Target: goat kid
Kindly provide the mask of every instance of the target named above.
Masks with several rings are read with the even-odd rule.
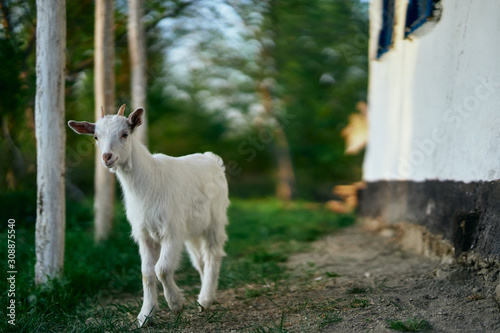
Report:
[[[143,108],[138,108],[127,118],[123,116],[125,104],[119,110],[117,115],[104,115],[104,110],[96,123],[69,121],[68,124],[76,133],[93,135],[100,152],[103,165],[111,171],[116,173],[123,190],[127,217],[132,229],[132,235],[139,248],[141,263],[144,296],[142,309],[138,317],[138,324],[141,328],[158,308],[157,291],[157,277],[163,286],[165,298],[171,310],[175,313],[181,312],[184,299],[180,290],[174,280],[174,273],[178,267],[184,243],[190,256],[191,262],[200,274],[202,285],[198,300],[201,310],[209,307],[215,298],[221,261],[225,253],[223,248],[227,238],[225,227],[227,223],[228,189],[224,166],[220,157],[210,152],[189,155],[176,158],[161,154],[151,155],[135,136],[135,130],[142,122]]]

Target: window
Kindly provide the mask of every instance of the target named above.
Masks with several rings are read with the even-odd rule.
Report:
[[[406,17],[405,30],[405,38],[428,20],[428,18],[433,17],[433,11],[437,2],[440,0],[409,0]]]
[[[393,38],[395,5],[395,0],[383,0],[382,28],[380,32],[377,53],[377,58],[380,58],[383,54],[387,52],[392,44]]]

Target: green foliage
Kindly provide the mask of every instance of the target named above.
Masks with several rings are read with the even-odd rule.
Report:
[[[2,209],[0,211],[0,221],[6,221],[14,217],[23,217],[23,226],[26,227],[30,226],[33,227],[36,220],[36,193],[33,189],[29,191],[17,192],[0,192],[0,201]],[[0,231],[5,231],[7,227],[7,223],[0,223]]]
[[[320,0],[299,0],[291,1],[275,0],[270,2],[270,13],[267,26],[273,33],[275,47],[271,51],[276,62],[276,80],[282,88],[280,96],[286,104],[286,111],[295,118],[284,128],[289,139],[297,175],[298,190],[302,197],[325,197],[335,182],[359,180],[361,173],[361,156],[344,156],[344,143],[340,136],[340,131],[347,125],[348,115],[355,111],[355,104],[361,100],[366,100],[367,72],[367,56],[368,26],[366,13],[363,6],[355,1],[345,0],[330,1]]]
[[[340,130],[347,124],[347,117],[359,100],[366,100],[367,70],[367,21],[366,6],[350,0],[306,0],[233,3],[229,4],[247,30],[241,30],[242,48],[235,47],[225,32],[226,26],[214,24],[205,30],[201,9],[188,1],[145,1],[145,19],[148,63],[147,114],[150,120],[149,139],[151,150],[170,154],[174,156],[209,150],[221,155],[226,162],[234,162],[238,171],[231,175],[230,187],[233,195],[243,197],[260,197],[273,194],[276,180],[273,143],[250,144],[257,137],[260,130],[252,125],[256,116],[249,111],[253,105],[262,103],[259,87],[264,80],[272,79],[276,84],[271,92],[276,102],[276,112],[285,111],[289,117],[284,126],[292,154],[300,197],[322,199],[329,197],[333,184],[360,179],[361,156],[345,156]],[[13,0],[5,3],[2,13],[11,13],[3,22],[5,30],[0,31],[0,109],[3,134],[0,138],[0,154],[5,157],[0,163],[0,187],[18,191],[33,189],[36,177],[35,133],[34,128],[36,6],[34,0],[24,1]],[[94,117],[93,64],[94,32],[94,0],[67,2],[66,119],[89,120]],[[74,198],[92,194],[94,148],[88,139],[68,131],[67,148],[69,195]],[[118,1],[115,12],[116,70],[116,105],[130,102],[129,85],[130,75],[126,33],[126,4]],[[180,41],[192,42],[192,32],[202,33],[203,38],[195,51],[208,65],[207,70],[191,69],[189,78],[174,79],[171,69],[165,65],[165,58]],[[177,18],[170,31],[164,27],[165,19]],[[207,108],[207,101],[225,102],[223,106]],[[188,98],[178,98],[172,90],[187,94]],[[186,28],[193,22],[200,25],[190,30]],[[225,83],[216,86],[215,81]]]
[[[398,320],[392,320],[388,321],[388,327],[394,330],[409,332],[428,331],[432,329],[432,325],[428,322],[426,320],[414,318],[412,318],[404,321]]]
[[[329,211],[312,204],[298,202],[290,204],[282,203],[277,200],[260,200],[238,201],[233,200],[231,208],[231,216],[235,216],[239,223],[231,223],[228,227],[228,233],[232,235],[233,242],[228,243],[226,250],[230,253],[238,256],[262,253],[262,248],[274,248],[278,251],[283,250],[287,251],[300,248],[301,244],[315,240],[321,235],[335,231],[340,227],[344,227],[353,223],[353,215],[333,215]],[[281,257],[275,254],[275,258]]]

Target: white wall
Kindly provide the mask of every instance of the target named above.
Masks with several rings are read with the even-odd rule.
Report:
[[[411,35],[411,39],[403,39],[404,24],[407,0],[396,0],[396,36],[394,46],[377,61],[375,57],[381,18],[381,0],[373,0],[370,9],[370,59],[369,109],[370,135],[363,168],[365,181],[390,180],[409,180],[420,181],[428,179],[470,181],[500,179],[500,0],[442,0],[442,18],[437,22],[427,22]]]

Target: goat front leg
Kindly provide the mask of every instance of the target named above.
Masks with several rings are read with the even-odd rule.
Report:
[[[159,246],[150,239],[141,239],[139,242],[139,250],[141,258],[141,266],[144,296],[143,301],[143,305],[140,313],[138,316],[138,325],[140,329],[146,322],[150,320],[154,313],[159,307],[157,297],[157,282],[155,272],[155,264],[158,260],[159,252]]]
[[[171,310],[174,314],[178,314],[182,309],[184,301],[184,298],[181,291],[175,283],[174,278],[174,274],[179,265],[180,260],[183,247],[182,241],[169,239],[162,241],[159,259],[155,266],[156,274],[163,286],[165,298]]]

